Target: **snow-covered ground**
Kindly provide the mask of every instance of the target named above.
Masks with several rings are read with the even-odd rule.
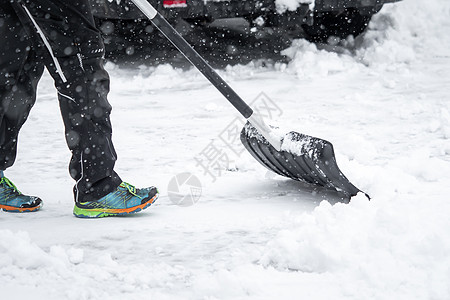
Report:
[[[280,107],[278,123],[290,129],[329,140],[333,143],[340,168],[354,184],[371,195],[371,202],[359,196],[347,204],[340,203],[337,193],[315,189],[269,173],[245,152],[237,156],[219,139],[238,114],[196,70],[177,70],[168,65],[125,70],[111,63],[107,66],[112,78],[110,101],[113,106],[114,140],[119,157],[117,170],[124,180],[140,186],[157,185],[162,194],[156,205],[132,217],[86,220],[73,218],[72,183],[67,170],[70,154],[66,147],[54,88],[48,74],[41,81],[38,101],[21,133],[18,161],[6,174],[23,192],[41,196],[46,203],[42,211],[32,214],[0,214],[0,299],[362,299],[450,299],[450,46],[450,2],[446,0],[409,0],[385,7],[373,20],[364,37],[334,46],[317,46],[299,39],[284,53],[292,58],[289,64],[276,63],[263,66],[257,62],[225,68],[219,72],[249,102],[263,92]],[[179,206],[170,201],[168,184],[174,176],[187,171],[200,178],[202,195],[195,205]],[[212,147],[233,161],[215,180],[199,166],[195,158]],[[217,170],[210,168],[211,173],[219,175]]]

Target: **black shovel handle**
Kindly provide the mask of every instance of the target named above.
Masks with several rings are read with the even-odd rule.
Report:
[[[167,21],[161,14],[157,13],[154,17],[150,19],[151,21],[167,38],[208,80],[217,88],[238,111],[247,119],[253,114],[253,111],[241,98],[212,68],[189,44]]]

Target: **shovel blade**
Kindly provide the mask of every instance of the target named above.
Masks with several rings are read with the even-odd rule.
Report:
[[[349,181],[338,168],[332,144],[325,140],[295,132],[290,132],[282,138],[282,142],[281,151],[276,150],[248,121],[241,132],[240,137],[242,143],[252,156],[264,166],[270,170],[280,175],[299,181],[327,188],[334,189],[342,193],[349,198],[356,195],[360,190]]]

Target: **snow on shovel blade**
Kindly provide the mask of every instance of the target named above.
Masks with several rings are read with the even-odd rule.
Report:
[[[285,135],[282,139],[281,151],[277,151],[248,121],[241,132],[240,138],[245,147],[251,154],[258,161],[267,168],[280,175],[288,177],[292,179],[336,190],[342,193],[349,198],[356,195],[360,190],[353,185],[343,174],[339,169],[337,165],[332,144],[325,140],[295,132],[291,132]]]

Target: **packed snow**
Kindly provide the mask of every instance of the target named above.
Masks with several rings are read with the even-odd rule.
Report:
[[[315,0],[276,0],[275,3],[277,10],[278,13],[283,13],[287,11],[294,11],[298,9],[302,4],[307,4],[310,10],[313,10],[315,5]]]
[[[62,124],[51,78],[46,74],[40,84],[37,102],[20,135],[18,161],[5,174],[25,193],[39,196],[46,202],[41,212],[29,214],[0,213],[0,299],[357,299],[450,299],[450,98],[450,2],[446,0],[409,0],[386,6],[373,18],[364,36],[326,45],[315,45],[300,39],[282,53],[291,58],[288,64],[281,62],[230,66],[218,71],[242,97],[250,102],[263,92],[282,110],[273,120],[286,128],[333,142],[339,167],[354,184],[372,197],[371,202],[361,193],[345,205],[336,192],[319,189],[269,173],[237,144],[227,146],[221,138],[233,124],[243,124],[234,109],[195,69],[179,70],[167,64],[130,69],[107,63],[112,80],[110,97],[115,144],[119,157],[116,169],[125,181],[141,186],[156,185],[162,193],[157,203],[143,212],[130,217],[84,220],[73,217],[72,181],[67,170],[70,154],[65,144]],[[184,171],[193,174],[202,182],[195,206],[174,205],[168,196],[170,179]],[[198,159],[208,149],[224,160],[204,170]]]

